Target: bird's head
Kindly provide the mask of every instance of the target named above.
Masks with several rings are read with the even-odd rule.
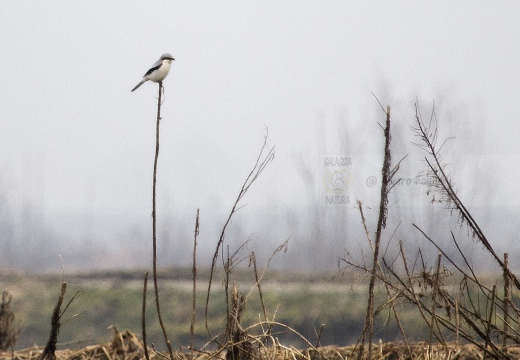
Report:
[[[171,61],[175,60],[171,54],[167,53],[161,56],[161,60],[168,60],[171,64]]]

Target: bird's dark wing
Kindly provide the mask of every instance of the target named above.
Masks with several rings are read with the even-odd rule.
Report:
[[[162,62],[157,65],[155,63],[154,66],[148,70],[144,76],[146,76],[150,74],[154,71],[158,69],[159,69],[159,68],[162,64]]]

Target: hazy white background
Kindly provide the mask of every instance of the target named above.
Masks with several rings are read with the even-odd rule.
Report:
[[[314,255],[305,255],[307,230],[322,227],[316,236],[326,243],[325,231],[343,239],[336,249],[363,242],[363,237],[348,240],[346,228],[360,229],[359,216],[353,205],[355,195],[376,212],[378,188],[366,188],[365,177],[380,174],[378,161],[383,141],[379,122],[385,120],[372,93],[392,108],[395,160],[411,149],[414,102],[419,100],[427,117],[435,99],[442,136],[455,136],[446,151],[455,166],[450,169],[467,204],[479,208],[489,235],[500,230],[512,236],[493,239],[493,244],[514,254],[519,250],[516,239],[520,193],[518,164],[520,124],[517,106],[520,95],[520,2],[450,1],[287,2],[71,1],[40,2],[4,1],[0,13],[0,187],[3,242],[10,241],[9,250],[28,248],[27,256],[18,255],[17,266],[59,268],[58,254],[63,252],[67,267],[146,266],[151,245],[151,185],[154,149],[157,85],[149,82],[133,93],[129,92],[161,54],[169,52],[176,58],[165,84],[158,181],[162,236],[172,238],[172,258],[178,263],[189,261],[189,255],[179,255],[180,247],[189,251],[196,208],[201,208],[201,251],[213,249],[217,233],[262,145],[265,128],[269,129],[268,146],[276,146],[276,157],[243,202],[247,203],[233,223],[234,241],[240,242],[252,235],[258,246],[270,250],[290,236],[289,254],[296,263]],[[351,204],[345,207],[323,205],[324,156],[350,156],[353,162]],[[403,204],[412,208],[429,202],[423,190],[413,189]],[[402,169],[404,178],[416,176],[418,154]],[[326,260],[328,267],[339,254],[334,250]],[[326,225],[316,224],[324,213],[328,219]],[[43,265],[44,252],[51,265]]]

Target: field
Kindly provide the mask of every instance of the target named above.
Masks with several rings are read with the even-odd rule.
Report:
[[[349,283],[339,275],[327,274],[311,276],[307,275],[275,273],[266,279],[262,288],[263,298],[269,318],[290,326],[307,338],[316,338],[314,331],[325,323],[321,338],[322,344],[342,344],[355,342],[364,320],[364,306],[367,297],[359,285]],[[143,293],[143,271],[127,272],[65,275],[68,299],[78,291],[81,295],[72,302],[64,317],[77,316],[63,323],[60,334],[60,342],[67,344],[92,344],[102,341],[114,333],[109,327],[113,325],[122,330],[127,329],[135,333],[141,333],[141,312]],[[62,275],[45,275],[3,274],[1,278],[1,286],[13,296],[11,307],[16,316],[16,320],[23,330],[16,347],[26,347],[46,342],[50,328],[50,318],[59,294]],[[186,269],[167,271],[175,276],[165,274],[160,276],[162,308],[172,343],[176,345],[191,343],[190,330],[192,299],[192,285]],[[237,275],[236,280],[241,292],[246,294],[252,290],[242,321],[251,324],[258,321],[262,310],[253,277],[245,271]],[[219,277],[208,311],[208,326],[211,333],[219,333],[225,325],[226,306]],[[200,347],[206,343],[208,336],[204,323],[204,306],[207,290],[207,277],[202,274],[198,283],[196,324],[194,333],[195,345]],[[153,291],[149,288],[148,318],[147,333],[150,340],[161,348],[162,336],[154,311]],[[300,347],[305,343],[290,333],[282,333],[277,336]],[[382,337],[387,332],[392,333],[394,329],[382,329]]]
[[[68,284],[64,304],[77,294],[62,316],[56,354],[57,358],[143,358],[142,331],[143,271],[130,271],[81,274],[50,274],[44,275],[5,273],[0,276],[1,287],[13,296],[10,306],[15,316],[15,324],[21,330],[15,349],[16,358],[25,359],[36,358],[42,351],[51,331],[51,318],[59,293],[62,279]],[[257,353],[279,358],[315,359],[355,358],[355,345],[363,328],[367,301],[366,285],[354,277],[343,274],[290,274],[272,271],[264,280],[261,288],[263,301],[269,321],[282,325],[273,326],[271,334],[253,347]],[[192,337],[191,331],[192,285],[189,269],[165,269],[159,273],[163,314],[169,336],[178,358],[205,358],[218,349],[217,343],[204,347],[210,338],[206,328],[204,310],[207,290],[208,272],[199,274],[196,302],[196,321]],[[428,338],[430,330],[415,307],[410,304],[399,305],[400,324],[408,335],[406,344],[390,312],[381,312],[375,319],[374,351],[379,358],[423,358],[437,354],[435,358],[481,358],[482,350],[466,341],[455,341],[453,334],[446,333],[447,347],[437,343],[429,345]],[[267,327],[257,325],[264,316],[258,290],[251,272],[247,270],[236,270],[234,280],[243,295],[250,293],[240,321],[244,329],[249,327],[248,334],[259,339]],[[213,335],[221,334],[226,327],[226,308],[219,276],[208,310],[208,330]],[[153,292],[149,288],[146,327],[148,345],[167,355],[163,337],[154,311]],[[383,287],[378,287],[376,293],[378,298],[386,299]],[[194,349],[206,349],[201,352],[192,352],[187,348],[191,343]],[[3,353],[2,358],[12,358],[12,352]],[[457,283],[443,285],[455,289]],[[510,354],[517,350],[511,347]]]

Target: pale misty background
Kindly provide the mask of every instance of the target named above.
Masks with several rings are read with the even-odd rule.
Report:
[[[414,102],[418,100],[424,117],[428,119],[435,100],[441,139],[453,137],[442,150],[458,192],[499,254],[508,250],[512,265],[518,264],[520,249],[518,240],[520,193],[518,164],[520,124],[517,106],[520,95],[520,3],[515,1],[401,2],[177,2],[78,1],[44,2],[5,1],[0,16],[0,268],[39,271],[60,270],[145,267],[151,264],[151,200],[157,85],[149,82],[133,93],[129,92],[161,54],[169,51],[176,59],[166,80],[158,174],[159,252],[161,265],[190,265],[196,208],[200,208],[199,262],[207,264],[213,253],[218,235],[242,184],[254,164],[268,127],[268,148],[275,146],[276,156],[250,190],[230,226],[226,241],[232,251],[249,238],[245,254],[253,249],[263,262],[279,244],[289,238],[288,250],[274,258],[274,267],[299,270],[334,270],[345,251],[355,254],[368,249],[354,199],[363,200],[369,227],[373,232],[378,208],[379,185],[368,187],[367,178],[380,178],[384,115],[372,93],[385,105],[391,105],[394,163],[406,154],[399,176],[411,180],[424,169],[423,153],[413,145]],[[442,243],[450,244],[449,228],[454,230],[472,262],[479,264],[482,246],[472,241],[465,227],[441,205],[432,205],[424,187],[412,184],[396,187],[391,195],[385,242],[402,240],[412,254],[419,246],[433,250],[411,226],[414,222]],[[327,204],[326,159],[349,159],[349,166],[340,167],[348,182],[343,192],[348,204]]]

